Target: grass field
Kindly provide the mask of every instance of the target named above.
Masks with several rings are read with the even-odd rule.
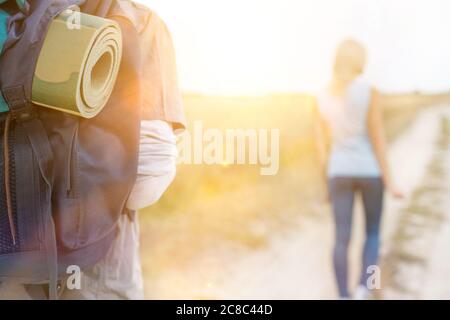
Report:
[[[280,129],[280,170],[277,176],[260,176],[258,166],[242,165],[179,165],[177,179],[158,204],[141,212],[142,248],[143,267],[147,286],[152,290],[158,290],[153,284],[160,275],[168,270],[175,270],[182,273],[183,269],[210,250],[216,248],[244,248],[252,250],[264,247],[269,234],[288,228],[294,219],[314,212],[314,205],[322,201],[322,184],[319,177],[313,131],[313,97],[298,95],[276,95],[264,97],[210,97],[191,95],[185,97],[185,105],[189,126],[195,121],[201,120],[205,128],[255,128]],[[449,100],[447,95],[429,96],[411,94],[382,97],[388,137],[391,141],[406,128],[421,108]]]

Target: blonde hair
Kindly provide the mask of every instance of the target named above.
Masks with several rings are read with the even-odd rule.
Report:
[[[347,39],[340,43],[336,50],[336,54],[334,66],[334,76],[336,80],[344,82],[350,82],[355,78],[363,73],[366,65],[367,55],[365,47],[359,42],[355,40],[351,39]]]

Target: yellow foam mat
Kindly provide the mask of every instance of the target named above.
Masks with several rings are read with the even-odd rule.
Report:
[[[122,38],[119,25],[114,21],[77,12],[68,9],[57,16],[51,23],[38,59],[32,86],[32,100],[35,104],[87,118],[91,118],[97,115],[103,108],[111,95],[117,76],[120,64],[122,52]]]

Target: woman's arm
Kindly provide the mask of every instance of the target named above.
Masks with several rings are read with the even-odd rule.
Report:
[[[399,198],[403,197],[403,194],[397,190],[393,182],[386,154],[387,154],[387,150],[383,119],[382,114],[380,94],[377,90],[373,89],[372,92],[372,96],[368,114],[368,132],[382,175],[384,183],[387,189],[394,197]]]

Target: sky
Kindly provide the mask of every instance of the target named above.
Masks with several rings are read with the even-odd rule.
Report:
[[[335,47],[345,38],[354,38],[365,44],[369,53],[369,62],[365,76],[380,90],[393,93],[414,91],[435,92],[450,90],[450,1],[444,0],[220,0],[137,0],[155,10],[164,20],[171,31],[175,46],[181,87],[186,92],[228,95],[248,95],[287,92],[302,92],[315,93],[329,81]]]

